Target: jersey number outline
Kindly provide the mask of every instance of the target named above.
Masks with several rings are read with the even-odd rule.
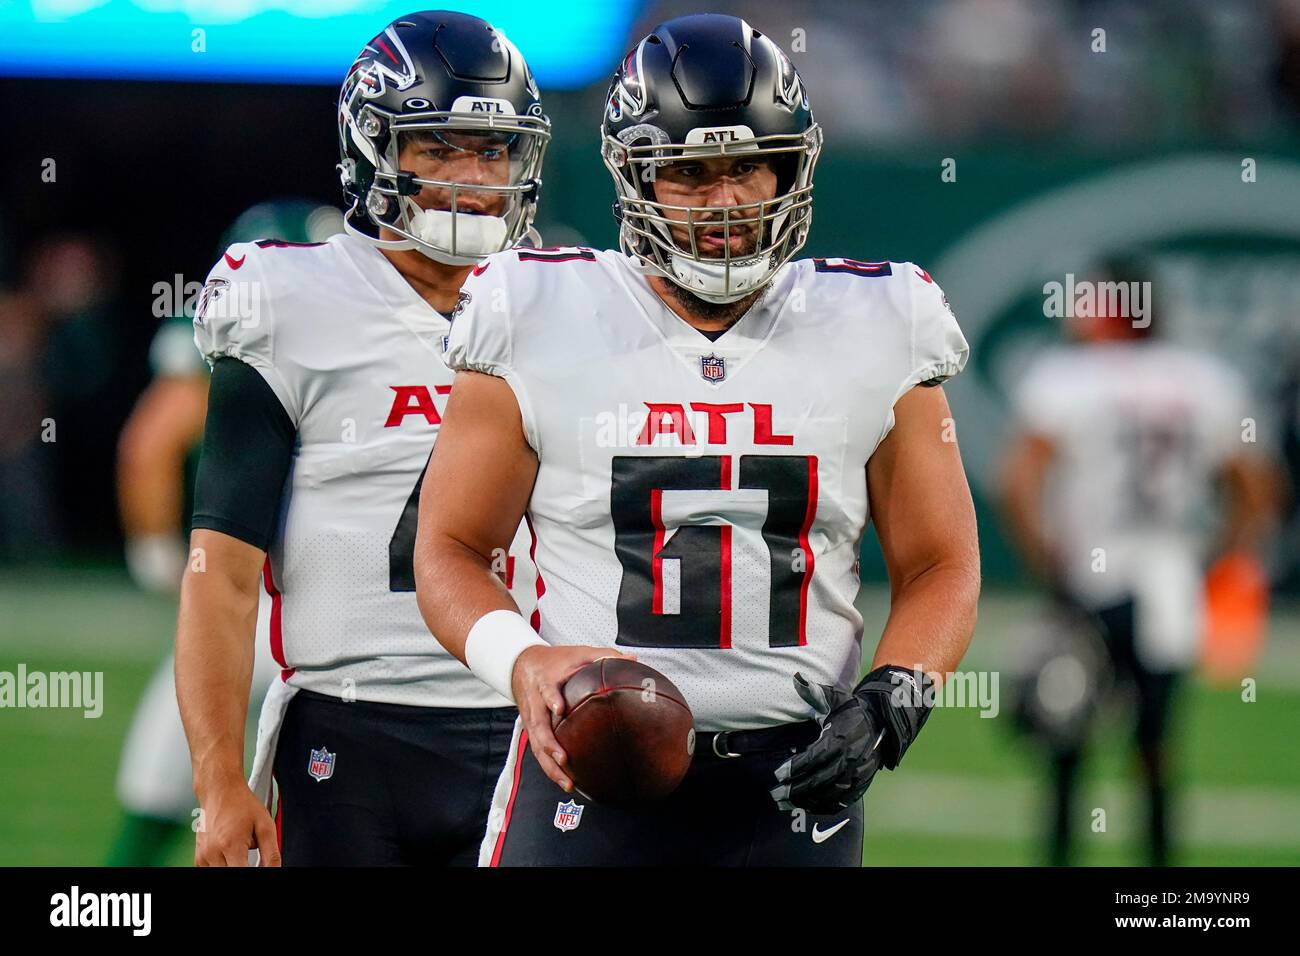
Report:
[[[681,524],[670,535],[663,518],[663,494],[672,491],[731,490],[732,456],[615,456],[612,461],[611,516],[615,531],[615,550],[622,569],[617,605],[617,645],[637,647],[731,648],[731,540],[735,526],[731,523]],[[769,647],[806,646],[808,593],[816,561],[808,537],[817,512],[817,456],[747,454],[739,456],[738,490],[766,490],[768,500],[760,534],[767,547],[771,574],[768,614]],[[673,595],[665,588],[665,561],[676,561],[678,587]]]

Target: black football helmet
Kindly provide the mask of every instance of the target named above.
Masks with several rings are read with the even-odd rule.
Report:
[[[613,78],[602,123],[602,157],[615,182],[621,247],[647,267],[708,302],[736,301],[764,286],[805,243],[811,222],[813,173],[822,145],[822,133],[813,115],[800,77],[781,47],[740,18],[708,14],[682,17],[661,24],[630,51]],[[674,161],[741,154],[771,157],[779,179],[774,199],[750,205],[686,207],[657,202],[654,191],[655,170]],[[727,238],[731,226],[758,227],[758,248],[742,258],[733,257],[728,243],[720,258],[701,256],[694,227],[705,222],[722,223]],[[688,226],[689,248],[680,247],[671,236],[669,211],[680,215],[675,224]]]
[[[394,21],[366,45],[347,72],[339,97],[340,174],[348,207],[347,230],[385,248],[415,248],[439,262],[465,266],[521,241],[531,228],[541,183],[540,172],[550,130],[531,71],[514,44],[484,20],[452,11],[416,12]],[[509,177],[506,186],[422,179],[399,167],[401,133],[431,134],[455,150],[470,143],[508,151]],[[459,207],[466,192],[501,194],[506,200],[501,216],[480,215]],[[413,199],[425,186],[445,190],[451,195],[449,209],[424,209]],[[380,239],[380,226],[397,233],[401,240]]]

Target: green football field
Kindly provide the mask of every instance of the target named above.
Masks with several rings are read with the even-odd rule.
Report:
[[[103,861],[120,816],[112,788],[120,745],[139,693],[171,641],[175,605],[136,592],[118,572],[52,572],[8,574],[0,581],[0,671],[103,671],[103,716],[90,720],[77,711],[0,708],[0,865],[94,865]],[[1214,689],[1192,679],[1177,704],[1176,861],[1188,865],[1300,865],[1300,762],[1295,741],[1300,725],[1300,608],[1277,608],[1267,650],[1257,669],[1257,700],[1245,702],[1238,687]],[[1038,756],[1011,732],[1009,716],[982,717],[976,709],[947,708],[936,712],[900,772],[879,776],[866,797],[868,865],[1023,865],[1041,862],[1040,822],[1045,811]],[[1122,700],[1114,702],[1099,723],[1079,805],[1080,863],[1109,865],[1138,864],[1143,812]],[[1034,601],[1027,595],[991,592],[982,599],[979,629],[963,669],[997,672],[1011,663],[1011,645]],[[886,592],[870,588],[861,599],[868,635],[878,633],[886,612]],[[183,839],[170,858],[177,865],[189,864],[192,850]],[[1092,831],[1095,811],[1105,811],[1105,832]]]

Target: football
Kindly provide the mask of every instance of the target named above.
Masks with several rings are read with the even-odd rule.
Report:
[[[689,768],[694,746],[693,714],[677,687],[665,675],[639,662],[618,658],[606,658],[588,664],[574,674],[562,688],[567,709],[555,728],[556,738],[568,756],[568,771],[578,791],[585,797],[599,804],[628,807],[648,804],[668,796],[678,786]]]

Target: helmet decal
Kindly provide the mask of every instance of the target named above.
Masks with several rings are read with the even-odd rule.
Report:
[[[802,104],[804,110],[808,108],[807,98],[802,85],[802,81],[789,58],[780,47],[764,36],[764,39],[772,50],[779,64],[778,88],[777,92],[780,99],[787,107],[793,109]]]
[[[393,27],[389,26],[367,44],[350,69],[346,83],[355,79],[357,92],[366,99],[372,99],[388,92],[389,84],[397,91],[407,90],[416,83],[417,77],[414,65],[408,52]]]
[[[628,53],[620,68],[617,86],[618,112],[620,117],[625,112],[633,116],[640,116],[645,112],[648,104],[646,91],[642,78],[642,59],[646,40],[642,40],[635,49]]]

